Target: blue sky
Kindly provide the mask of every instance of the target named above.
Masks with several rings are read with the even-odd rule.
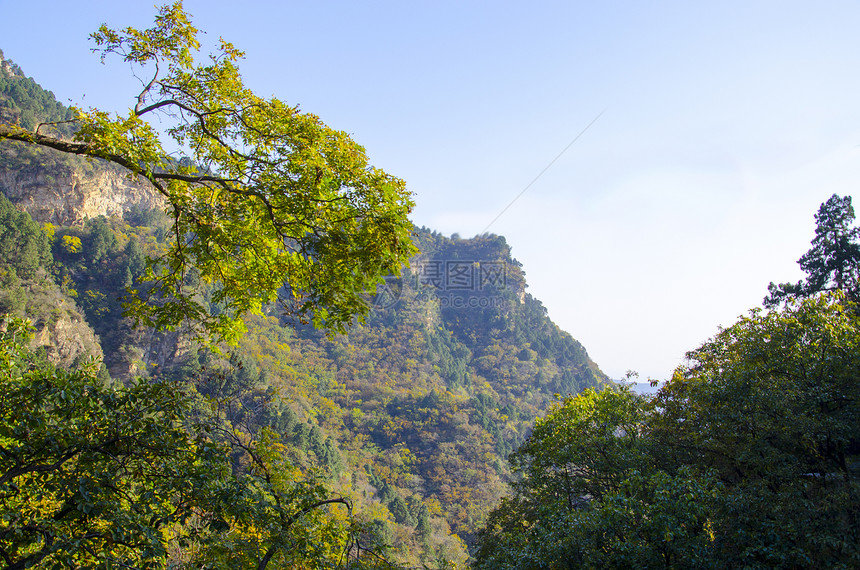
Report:
[[[526,272],[531,293],[544,302],[552,318],[582,343],[602,369],[615,378],[632,368],[645,377],[666,378],[687,352],[761,302],[769,282],[799,279],[796,260],[809,248],[817,206],[834,193],[853,195],[860,179],[860,5],[853,2],[381,2],[234,2],[186,0],[185,7],[210,43],[222,36],[247,53],[241,68],[247,84],[260,93],[300,105],[364,144],[375,165],[406,180],[416,199],[415,223],[466,237],[479,233],[601,112],[600,117],[488,230],[505,236]],[[100,64],[86,37],[100,25],[150,27],[155,10],[151,1],[0,1],[0,50],[61,100],[114,111],[131,107],[138,85],[121,61]]]

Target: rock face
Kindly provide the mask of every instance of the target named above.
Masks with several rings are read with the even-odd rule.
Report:
[[[161,209],[164,204],[162,197],[145,181],[130,178],[122,172],[112,168],[98,168],[88,172],[63,165],[52,169],[42,168],[27,170],[0,168],[0,191],[21,209],[26,211],[38,222],[66,226],[81,225],[86,219],[101,216],[121,215],[135,206],[144,209]]]
[[[121,215],[126,211],[135,207],[143,209],[161,209],[164,201],[159,193],[143,179],[129,178],[127,171],[103,161],[88,161],[82,158],[45,148],[12,141],[3,141],[0,145],[0,190],[20,209],[27,211],[32,218],[42,223],[69,226],[82,224],[86,219],[101,216]],[[34,129],[42,120],[49,124],[39,126],[52,135],[62,137],[71,136],[71,131],[65,122],[72,117],[69,109],[58,103],[51,92],[45,90],[31,79],[27,79],[19,67],[5,57],[0,49],[0,78],[5,89],[0,89],[0,121],[18,124],[27,129]],[[49,126],[56,120],[56,128]]]
[[[112,378],[126,381],[139,376],[148,376],[162,370],[169,368],[179,362],[192,346],[191,336],[183,329],[171,331],[157,331],[149,327],[137,327],[130,335],[127,342],[123,344],[115,354],[111,354],[104,360]]]
[[[101,361],[103,356],[101,347],[93,331],[78,311],[65,311],[62,316],[50,322],[37,324],[31,347],[44,347],[49,361],[67,370],[79,357],[94,357]]]

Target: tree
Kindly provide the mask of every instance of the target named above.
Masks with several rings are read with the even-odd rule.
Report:
[[[644,457],[640,445],[640,427],[645,415],[645,399],[625,388],[607,388],[598,392],[591,388],[574,397],[568,397],[552,407],[546,417],[536,420],[534,430],[528,439],[511,457],[512,467],[528,476],[531,493],[561,500],[570,509],[576,508],[590,497],[599,500],[605,493],[617,490],[625,474],[631,470],[641,468]]]
[[[798,260],[801,269],[808,274],[806,280],[795,283],[785,283],[778,285],[771,282],[768,288],[769,294],[764,300],[765,307],[773,307],[788,299],[809,297],[821,292],[838,290],[844,292],[847,299],[855,303],[860,301],[860,228],[851,228],[855,216],[851,196],[841,197],[835,194],[821,205],[815,217],[817,225],[811,249]]]
[[[531,437],[510,457],[514,470],[523,477],[511,486],[514,494],[493,511],[479,537],[474,567],[491,569],[574,568],[626,568],[703,566],[712,549],[707,527],[707,512],[714,483],[706,477],[697,478],[684,468],[672,474],[657,468],[649,451],[649,443],[643,436],[649,409],[647,400],[626,388],[608,387],[599,392],[590,389],[557,403],[545,417],[537,420]]]
[[[687,355],[691,364],[681,368],[657,395],[656,405],[660,412],[649,421],[652,437],[663,443],[664,461],[713,470],[725,489],[715,504],[712,519],[719,559],[727,567],[856,567],[860,559],[860,489],[857,466],[860,438],[860,402],[857,379],[860,363],[860,318],[841,293],[790,301],[782,311],[754,312]]]
[[[139,383],[119,390],[105,385],[97,376],[97,366],[85,366],[69,373],[38,361],[24,348],[29,335],[25,322],[13,318],[5,322],[0,339],[0,560],[8,570],[36,566],[74,567],[112,564],[155,568],[166,555],[166,540],[162,533],[191,514],[195,495],[210,481],[224,475],[226,465],[211,448],[200,447],[176,421],[187,410],[187,399],[167,385]]]
[[[351,568],[392,567],[358,540],[365,532],[348,499],[332,495],[324,483],[300,472],[287,458],[288,454],[271,429],[253,435],[235,430],[224,418],[201,415],[200,403],[172,383],[139,381],[127,387],[107,384],[98,378],[95,362],[67,372],[42,362],[25,347],[30,335],[24,320],[12,318],[2,322],[0,337],[0,569],[13,570],[28,568],[96,567],[177,568],[328,568],[345,564]]]
[[[588,391],[562,402],[536,423],[532,437],[510,458],[522,479],[512,485],[514,493],[492,513],[479,537],[476,568],[744,568],[856,568],[860,562],[860,436],[860,402],[857,381],[860,365],[860,316],[841,291],[789,302],[783,309],[765,312],[758,309],[687,355],[688,360],[650,403],[622,390]]]
[[[29,279],[34,278],[38,269],[49,265],[52,261],[49,238],[30,217],[27,213],[19,211],[12,205],[6,197],[0,194],[0,268],[0,281],[6,272],[10,272],[23,279]]]
[[[263,99],[244,86],[236,64],[243,54],[227,41],[204,63],[195,62],[194,55],[200,46],[195,28],[179,2],[160,8],[153,28],[113,30],[103,25],[91,36],[103,58],[118,56],[147,78],[128,116],[113,115],[96,109],[74,109],[76,131],[71,141],[49,133],[45,124],[31,131],[14,124],[0,124],[0,137],[112,162],[145,179],[163,197],[173,222],[170,249],[149,267],[150,287],[127,308],[143,324],[170,329],[183,321],[200,322],[208,334],[232,340],[241,328],[239,316],[279,299],[289,314],[338,331],[369,311],[366,296],[387,273],[397,274],[413,252],[408,215],[413,204],[403,182],[369,165],[365,151],[344,133],[329,128],[317,118],[277,99]],[[193,269],[200,272],[201,283],[216,285],[212,300],[220,309],[214,315],[184,278]],[[180,159],[169,157],[153,123],[169,125],[165,135],[183,153]]]

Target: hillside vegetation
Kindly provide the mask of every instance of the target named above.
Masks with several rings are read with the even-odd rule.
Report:
[[[169,332],[137,327],[124,314],[123,302],[135,291],[145,299],[147,260],[161,256],[171,235],[171,220],[160,211],[129,208],[122,217],[98,217],[78,226],[35,225],[24,212],[4,217],[5,235],[34,244],[8,270],[2,291],[7,313],[28,317],[39,328],[56,306],[35,304],[34,286],[21,283],[38,273],[65,305],[82,312],[98,339],[105,360],[100,377],[119,390],[132,390],[140,380],[184,394],[178,403],[193,435],[204,416],[211,426],[211,443],[227,446],[236,474],[251,468],[263,442],[294,469],[299,487],[315,480],[332,496],[345,497],[364,525],[365,547],[395,563],[433,567],[464,564],[475,532],[505,492],[509,471],[504,458],[525,440],[533,421],[559,393],[575,393],[607,381],[581,345],[551,322],[540,302],[527,293],[524,271],[501,236],[486,235],[466,240],[448,238],[427,229],[413,228],[412,236],[420,251],[396,278],[391,276],[369,300],[372,308],[365,322],[333,336],[284,314],[274,303],[243,319],[246,331],[237,344],[212,346],[194,341],[182,328]],[[36,88],[19,73],[5,76],[6,82],[27,81],[28,90],[10,89],[0,104],[20,115],[43,113],[45,94],[28,96]],[[201,284],[201,300],[215,315],[221,309],[210,285]],[[27,163],[32,176],[51,176],[54,161]],[[164,555],[175,563],[191,551],[170,541]],[[216,513],[230,529],[239,524],[235,514]],[[198,547],[215,540],[198,536]],[[6,142],[26,153],[29,147]],[[1,206],[15,213],[4,197]],[[6,162],[5,169],[24,167]]]
[[[151,77],[128,116],[68,109],[0,54],[0,508],[0,564],[5,568],[541,568],[860,568],[860,307],[860,238],[850,197],[833,196],[818,210],[812,248],[798,261],[808,277],[796,283],[770,284],[763,309],[755,309],[699,347],[652,398],[606,379],[581,344],[556,326],[527,288],[525,271],[502,236],[448,237],[408,222],[413,199],[402,181],[370,165],[363,147],[292,105],[259,97],[243,85],[236,64],[243,54],[226,41],[207,63],[194,62],[198,33],[179,2],[161,8],[151,30],[100,28],[92,37],[103,56],[117,56]],[[99,180],[107,168],[135,179],[134,200],[106,200],[113,188],[94,187],[88,215],[62,215],[43,196],[65,196],[67,180]],[[168,132],[190,155],[167,158],[152,117],[175,120]]]

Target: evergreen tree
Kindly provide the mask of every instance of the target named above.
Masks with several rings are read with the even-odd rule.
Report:
[[[768,288],[769,294],[764,300],[765,307],[773,307],[790,298],[806,298],[823,291],[842,291],[848,300],[857,303],[860,299],[860,228],[852,227],[855,217],[851,196],[841,197],[835,194],[821,205],[815,217],[816,224],[815,237],[812,241],[812,248],[798,260],[801,269],[807,274],[807,278],[796,283],[783,283],[779,285],[771,282]]]
[[[38,268],[49,266],[53,260],[51,252],[49,238],[31,218],[29,214],[17,210],[6,197],[0,194],[0,268],[13,273],[23,279],[29,279],[34,277]]]

